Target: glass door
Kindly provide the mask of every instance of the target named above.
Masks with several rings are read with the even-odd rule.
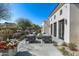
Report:
[[[57,32],[57,23],[55,21],[54,26],[54,35],[56,38]]]
[[[60,20],[59,23],[59,38],[64,40],[64,19],[62,20]]]

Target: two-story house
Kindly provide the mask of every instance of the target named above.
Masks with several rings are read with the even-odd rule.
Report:
[[[48,18],[50,25],[50,33],[54,40],[61,40],[67,43],[72,43],[70,42],[77,44],[79,44],[79,4],[71,4],[62,3],[58,4],[54,10],[50,15]]]

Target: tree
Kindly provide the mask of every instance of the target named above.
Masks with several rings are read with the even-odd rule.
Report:
[[[23,18],[19,18],[17,21],[17,26],[23,30],[26,30],[27,28],[32,26],[31,20],[30,22],[28,19]]]
[[[9,4],[4,3],[6,4],[2,3],[0,3],[0,20],[8,20],[10,18],[9,5]]]
[[[40,32],[41,28],[39,25],[33,24],[32,27],[33,27],[33,31],[38,32],[36,33]]]

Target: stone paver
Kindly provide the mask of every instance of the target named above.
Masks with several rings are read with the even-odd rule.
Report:
[[[17,49],[18,53],[20,51],[28,51],[32,54],[38,56],[62,56],[61,52],[58,50],[57,49],[54,45],[53,47],[53,44],[43,44],[45,43],[41,44],[43,43],[39,44],[28,44],[24,41],[26,40],[24,40],[20,42]]]

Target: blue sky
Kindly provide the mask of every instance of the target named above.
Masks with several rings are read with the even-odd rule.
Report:
[[[13,20],[7,22],[15,22],[15,20],[17,20],[19,18],[24,18],[28,19],[34,23],[40,25],[41,25],[41,24],[43,21],[48,19],[48,17],[56,6],[58,4],[54,3],[15,3],[13,4],[14,3],[10,4],[11,10],[12,16],[11,14],[12,18],[11,19]]]

